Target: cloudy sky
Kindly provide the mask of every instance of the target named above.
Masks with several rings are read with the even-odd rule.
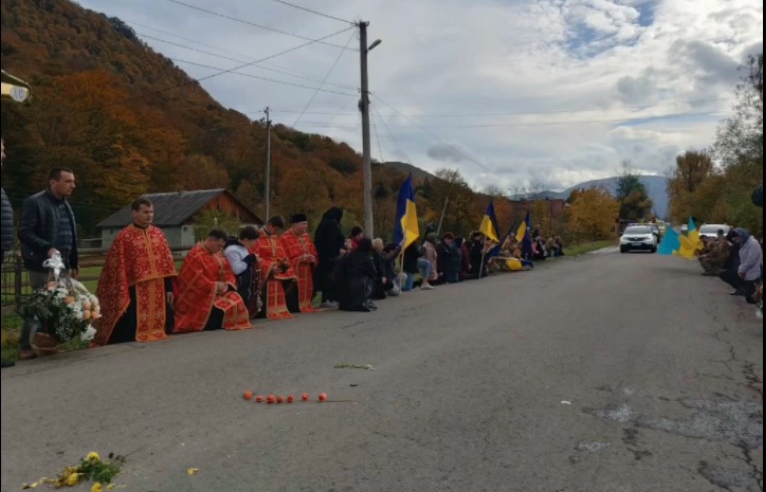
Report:
[[[509,189],[540,183],[557,190],[586,180],[617,175],[622,160],[631,160],[633,168],[649,174],[664,174],[680,151],[711,145],[718,122],[730,114],[739,67],[750,53],[762,51],[763,5],[750,0],[291,0],[79,0],[80,5],[123,19],[152,47],[167,56],[196,79],[215,75],[201,83],[218,101],[257,120],[268,105],[275,121],[309,132],[324,134],[361,150],[361,125],[356,106],[359,95],[359,36],[348,21],[368,20],[370,41],[383,40],[368,56],[373,109],[373,158],[410,162],[429,171],[444,167],[457,168],[476,189],[492,184]],[[229,73],[220,73],[288,50],[292,51]]]

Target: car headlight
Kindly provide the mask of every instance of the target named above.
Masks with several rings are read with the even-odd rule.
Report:
[[[654,240],[654,238],[652,237],[648,237],[644,238],[644,241],[647,242],[653,242]]]

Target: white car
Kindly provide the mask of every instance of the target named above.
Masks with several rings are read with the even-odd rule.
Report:
[[[620,239],[620,253],[626,253],[635,250],[648,251],[652,253],[656,253],[658,244],[657,237],[652,229],[649,225],[628,226]]]
[[[706,224],[702,226],[701,225],[699,233],[700,237],[716,238],[719,230],[724,232],[723,233],[725,237],[732,228],[728,225],[722,224]]]

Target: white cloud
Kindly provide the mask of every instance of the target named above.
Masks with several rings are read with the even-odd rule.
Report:
[[[340,0],[329,2],[294,0],[299,4],[346,19],[370,21],[369,39],[381,38],[384,43],[370,53],[370,75],[373,106],[395,138],[395,143],[377,115],[373,117],[385,159],[408,159],[427,170],[457,164],[469,182],[480,188],[488,184],[510,187],[538,181],[560,189],[584,180],[614,175],[623,159],[631,159],[639,169],[662,174],[678,152],[711,144],[718,121],[730,110],[738,66],[748,54],[762,49],[763,6],[750,0],[499,0]],[[169,33],[221,48],[226,56],[254,60],[303,43],[299,40],[200,12],[167,1],[135,0],[128,2],[80,0],[84,6],[166,32],[135,26],[137,32],[209,51],[216,50],[171,37]],[[359,81],[357,52],[345,52],[328,81],[336,84],[325,88],[351,95],[320,93],[298,126],[301,130],[327,134],[361,150],[359,116],[355,112]],[[312,95],[312,91],[229,74],[202,83],[223,104],[246,113],[272,106],[276,120],[291,126]],[[318,38],[343,28],[344,24],[272,2],[187,0],[192,4],[240,19]],[[243,72],[316,87],[338,56],[338,48],[313,45],[265,63],[270,68],[311,77],[310,81],[253,67]],[[239,64],[148,39],[149,44],[167,56],[228,69]],[[215,71],[181,64],[195,78]],[[343,46],[352,34],[348,32],[327,40]],[[379,158],[379,146],[373,142],[374,158]],[[349,46],[359,47],[355,36]]]

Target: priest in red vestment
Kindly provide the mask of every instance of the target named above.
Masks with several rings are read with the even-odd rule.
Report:
[[[318,260],[318,252],[308,232],[308,220],[306,214],[296,214],[291,217],[291,228],[282,235],[281,239],[285,252],[291,263],[291,266],[297,277],[298,297],[299,312],[305,313],[318,311],[313,307],[314,289],[313,281],[314,269]]]
[[[248,310],[237,290],[237,282],[228,261],[222,252],[228,237],[223,230],[214,230],[209,233],[207,238],[192,249],[185,258],[178,279],[178,298],[175,304],[175,322],[174,333],[182,333],[216,329],[239,330],[252,328],[249,318]]]
[[[279,216],[271,218],[261,231],[261,235],[258,239],[252,251],[259,259],[264,286],[261,290],[264,297],[265,315],[268,319],[286,319],[292,317],[287,304],[285,289],[294,289],[296,278],[279,236],[279,232],[284,228],[284,220]]]
[[[96,294],[100,302],[103,316],[95,321],[97,331],[93,344],[103,345],[131,341],[157,341],[166,339],[166,328],[173,328],[173,316],[170,307],[173,303],[173,281],[177,275],[172,255],[163,232],[153,225],[154,211],[152,203],[144,198],[138,198],[131,205],[132,223],[117,234],[110,249],[99,280]]]

